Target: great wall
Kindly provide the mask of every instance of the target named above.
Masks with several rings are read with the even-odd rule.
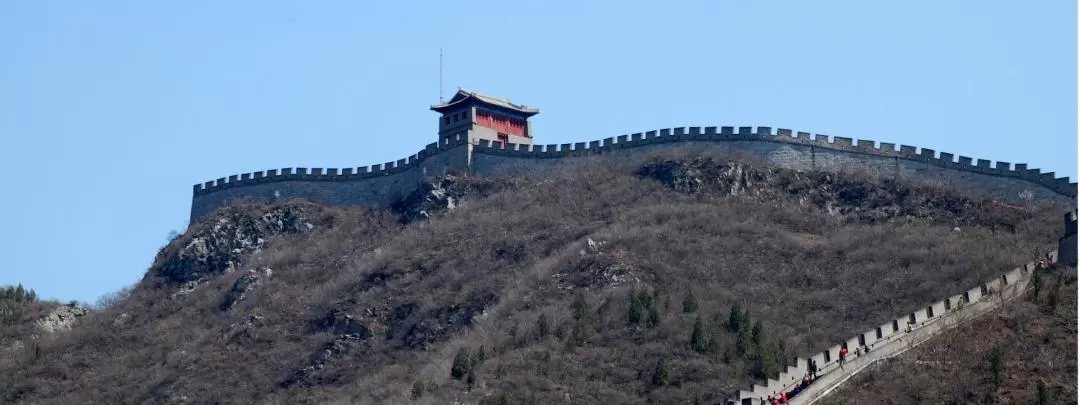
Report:
[[[427,179],[453,172],[485,176],[535,170],[575,157],[601,155],[617,158],[681,146],[689,146],[697,150],[716,150],[747,152],[770,164],[793,169],[830,170],[856,166],[866,168],[882,176],[916,176],[998,197],[1005,201],[1019,201],[1026,198],[1053,198],[1071,202],[1077,196],[1077,184],[1066,177],[1056,178],[1054,173],[1045,173],[1021,163],[996,162],[911,146],[890,143],[823,135],[764,127],[711,127],[691,127],[658,130],[572,144],[551,145],[505,144],[458,135],[430,144],[423,150],[409,157],[385,164],[352,168],[285,168],[239,174],[195,185],[190,218],[191,222],[238,199],[269,201],[281,198],[302,198],[329,205],[388,206],[415,190]]]
[[[410,157],[377,165],[354,168],[287,168],[239,174],[195,185],[190,218],[192,222],[237,200],[271,201],[298,198],[329,205],[390,206],[421,187],[424,182],[451,173],[485,176],[524,173],[535,174],[576,157],[597,156],[620,159],[684,147],[703,152],[714,151],[745,153],[760,158],[764,163],[786,168],[806,170],[836,170],[857,167],[882,177],[916,177],[1012,202],[1037,199],[1053,199],[1076,205],[1077,184],[1019,163],[995,162],[912,146],[841,137],[765,127],[682,127],[629,134],[595,141],[553,145],[533,145],[528,118],[539,111],[461,89],[450,102],[431,107],[441,114],[439,140]],[[796,359],[775,378],[738,392],[730,401],[749,405],[793,388],[807,372],[811,359],[819,364],[819,379],[789,403],[799,405],[815,403],[860,370],[877,361],[893,357],[951,327],[993,310],[1026,291],[1035,263],[1029,263],[971,289],[935,302],[809,357]],[[1050,256],[1066,265],[1076,266],[1077,246],[1077,213],[1073,211],[1065,215],[1065,233]],[[836,360],[841,347],[870,347],[870,353],[853,359],[841,370]]]
[[[1030,287],[1032,273],[1039,270],[1034,261],[986,281],[966,291],[926,305],[917,310],[889,321],[875,328],[852,337],[808,358],[798,357],[775,378],[752,386],[747,390],[740,390],[731,401],[746,405],[754,405],[771,396],[778,397],[781,392],[791,391],[809,371],[810,361],[816,361],[819,369],[817,378],[811,385],[789,400],[789,405],[809,405],[823,398],[854,375],[876,362],[892,358],[928,340],[944,331],[997,309],[1010,300],[1023,295]],[[1077,263],[1076,249],[1077,237],[1077,211],[1065,214],[1063,235],[1060,239],[1058,249],[1048,252],[1050,259],[1062,265],[1075,267]],[[850,348],[863,347],[871,349],[858,357],[850,353],[842,369],[838,360],[841,347]]]

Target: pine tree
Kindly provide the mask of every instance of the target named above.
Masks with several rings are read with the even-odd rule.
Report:
[[[654,327],[658,325],[660,321],[660,315],[657,308],[654,304],[653,306],[649,307],[647,323],[647,326],[650,328]]]
[[[749,328],[742,328],[738,333],[735,345],[735,352],[737,356],[745,359],[751,353],[751,349],[753,344],[750,333]]]
[[[466,379],[467,388],[471,391],[475,386],[477,377],[476,376],[475,372],[475,368],[470,368],[467,374]]]
[[[535,334],[537,341],[543,341],[550,334],[551,330],[550,323],[547,318],[546,314],[541,314],[538,318],[536,322],[535,329]]]
[[[484,345],[481,345],[474,355],[472,363],[474,367],[479,365],[483,363],[487,358],[487,354]]]
[[[1037,405],[1051,405],[1051,395],[1049,390],[1045,382],[1040,379],[1037,383]]]
[[[460,348],[453,361],[451,371],[451,377],[454,379],[463,379],[471,368],[471,361],[468,348]]]
[[[656,307],[654,297],[644,290],[636,293],[631,289],[630,296],[630,306],[628,314],[628,320],[630,324],[645,324],[649,327],[656,326],[659,322],[659,313]]]
[[[654,386],[658,387],[666,385],[668,382],[669,374],[667,366],[666,361],[661,358],[656,364],[652,378],[652,382]]]
[[[710,343],[701,318],[700,314],[695,321],[690,339],[692,349],[700,353],[705,352],[709,350]]]
[[[646,314],[646,308],[644,308],[643,303],[639,300],[638,295],[632,288],[629,294],[630,304],[628,310],[628,324],[638,324],[645,320]]]
[[[996,387],[1000,387],[1003,379],[1004,369],[1004,363],[1002,350],[998,347],[996,347],[990,352],[989,359],[992,383]]]
[[[758,378],[771,378],[774,376],[779,374],[779,367],[777,363],[775,351],[772,345],[766,344],[756,346],[756,352],[754,358],[754,366],[753,370]]]
[[[727,326],[729,331],[733,333],[738,333],[742,329],[743,317],[740,305],[736,301],[733,305],[730,310]]]
[[[752,341],[756,347],[760,347],[764,345],[766,341],[766,337],[762,323],[759,319],[754,324],[751,330],[751,335]]]
[[[786,345],[782,339],[777,342],[776,359],[780,368],[782,368],[788,365],[788,355]]]
[[[571,305],[571,308],[574,320],[579,321],[583,319],[587,316],[589,311],[589,308],[585,295],[579,292],[575,297],[574,301]]]
[[[424,384],[420,381],[416,381],[413,386],[411,393],[411,399],[417,400],[423,397],[424,391]]]
[[[684,299],[682,304],[684,313],[695,313],[698,309],[698,302],[692,291],[688,292]]]

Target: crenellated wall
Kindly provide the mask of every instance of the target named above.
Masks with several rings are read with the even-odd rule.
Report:
[[[192,221],[240,198],[268,201],[278,198],[303,198],[326,204],[385,206],[416,189],[424,178],[452,171],[486,175],[540,170],[564,162],[567,157],[605,155],[620,159],[678,146],[691,146],[696,150],[740,151],[755,155],[769,163],[788,168],[829,170],[856,166],[865,168],[882,176],[907,176],[937,180],[955,187],[995,196],[1006,201],[1020,201],[1026,198],[1051,198],[1071,201],[1077,196],[1077,184],[1019,163],[995,162],[905,145],[839,137],[766,127],[681,127],[625,135],[588,142],[554,145],[526,145],[508,144],[505,148],[491,145],[491,141],[481,140],[471,146],[461,137],[430,145],[415,155],[392,162],[368,167],[337,169],[321,169],[291,168],[235,175],[195,185],[191,216]]]
[[[1045,173],[1021,163],[996,162],[911,146],[889,143],[838,137],[765,127],[689,127],[630,134],[595,141],[556,145],[508,145],[504,149],[481,140],[473,152],[473,172],[483,175],[518,170],[530,170],[555,163],[549,159],[602,154],[625,156],[669,147],[673,144],[691,145],[697,150],[714,149],[748,152],[778,166],[802,169],[833,169],[858,165],[883,175],[905,175],[939,179],[945,183],[1014,200],[1022,199],[1021,193],[1030,192],[1034,198],[1053,197],[1076,198],[1077,184],[1069,182],[1068,177],[1056,178],[1053,173]]]
[[[817,362],[819,378],[810,386],[828,392],[850,375],[840,377],[832,374],[839,369],[838,356],[842,344],[849,349],[847,375],[856,372],[869,364],[862,364],[894,356],[941,331],[989,311],[998,306],[1006,300],[1019,296],[1027,289],[1031,274],[1036,270],[1036,263],[1032,262],[1012,270],[961,293],[930,304],[852,337],[808,358],[794,358],[794,366],[787,366],[777,379],[769,379],[763,384],[755,384],[747,390],[740,390],[734,399],[737,403],[754,404],[770,396],[777,396],[783,391],[791,391],[808,372],[811,359]],[[814,394],[808,391],[795,397],[791,404],[804,403]],[[855,347],[868,347],[870,352],[861,356],[854,355]],[[1050,256],[1056,258],[1058,252],[1050,252]]]
[[[199,218],[240,199],[259,201],[300,198],[323,204],[345,206],[388,206],[418,188],[427,177],[442,176],[450,172],[467,172],[469,165],[469,146],[461,136],[440,144],[432,143],[418,153],[407,158],[368,167],[348,168],[283,168],[231,176],[195,185],[190,220],[192,224]]]

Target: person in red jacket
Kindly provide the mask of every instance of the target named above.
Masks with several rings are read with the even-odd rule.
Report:
[[[786,404],[788,401],[788,396],[786,391],[782,391],[780,395],[780,399],[779,403],[782,404]]]
[[[841,347],[840,351],[839,352],[839,364],[841,367],[844,365],[846,356],[848,352],[847,351],[846,347]]]

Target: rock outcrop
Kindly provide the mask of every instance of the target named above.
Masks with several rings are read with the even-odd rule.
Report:
[[[423,184],[419,189],[392,205],[391,209],[399,215],[401,223],[409,223],[425,220],[431,217],[453,211],[461,206],[462,202],[468,199],[479,199],[499,191],[520,186],[520,179],[499,178],[489,179],[478,179],[448,175],[440,179]]]
[[[777,201],[785,199],[804,206],[815,206],[825,210],[832,216],[853,222],[876,223],[916,219],[927,220],[957,226],[986,226],[992,228],[1010,228],[1016,220],[1031,214],[1022,207],[1004,204],[991,200],[963,196],[945,188],[908,184],[902,181],[877,179],[855,175],[842,176],[827,172],[809,172],[706,158],[681,160],[657,160],[644,165],[637,171],[637,175],[654,179],[677,191],[688,194],[713,194],[739,196],[755,199]]]
[[[236,281],[231,289],[227,292],[225,297],[220,306],[221,311],[227,311],[240,301],[244,300],[249,292],[255,288],[262,280],[270,277],[272,273],[271,269],[267,267],[260,270],[249,270],[248,273],[242,276]]]
[[[52,333],[60,331],[70,330],[78,318],[85,316],[90,312],[86,308],[75,305],[65,304],[57,307],[44,317],[36,321],[37,327],[42,331],[48,333]]]
[[[268,207],[243,205],[230,207],[219,212],[191,234],[182,235],[159,252],[155,266],[147,273],[147,277],[159,277],[170,283],[183,285],[189,290],[209,278],[233,271],[240,267],[243,258],[266,247],[269,240],[275,236],[304,234],[313,230],[316,213],[323,208],[308,203],[295,202]]]

